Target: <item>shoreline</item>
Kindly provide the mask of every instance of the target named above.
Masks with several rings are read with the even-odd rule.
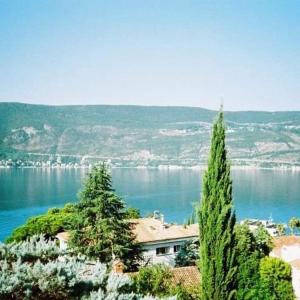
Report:
[[[198,170],[202,171],[207,169],[207,165],[182,166],[178,165],[160,165],[158,166],[110,166],[111,169],[132,169],[145,170],[149,169],[166,170]],[[250,166],[246,166],[232,165],[230,170],[266,170],[285,171],[300,172],[300,166],[276,166],[272,167]],[[64,170],[69,169],[92,169],[93,165],[87,166],[0,166],[0,169],[56,169],[60,169]]]

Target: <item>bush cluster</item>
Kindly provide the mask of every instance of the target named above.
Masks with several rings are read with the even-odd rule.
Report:
[[[131,287],[131,281],[128,276],[117,274],[109,271],[109,266],[97,262],[92,264],[83,256],[71,256],[67,253],[63,251],[52,241],[48,241],[42,236],[35,236],[23,242],[9,244],[0,246],[0,299],[6,300],[10,299],[28,299],[51,300],[74,299],[144,299],[143,297],[133,293]]]

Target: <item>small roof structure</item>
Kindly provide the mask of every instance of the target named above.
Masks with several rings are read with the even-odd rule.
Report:
[[[68,242],[70,238],[70,233],[68,232],[61,232],[57,234],[56,237],[57,239],[65,242]]]
[[[180,267],[174,268],[171,270],[173,275],[173,283],[177,285],[180,284],[184,285],[185,286],[191,286],[199,284],[201,277],[200,272],[197,266],[188,266],[186,267]]]
[[[142,218],[138,219],[131,219],[130,221],[133,227],[132,230],[136,237],[137,243],[142,243],[161,242],[171,240],[178,240],[182,239],[198,237],[199,231],[198,224],[185,225],[181,225],[165,224],[162,220],[153,218]]]

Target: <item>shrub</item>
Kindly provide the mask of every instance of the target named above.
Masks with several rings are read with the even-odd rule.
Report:
[[[57,258],[64,253],[59,247],[55,241],[46,240],[44,236],[40,235],[41,236],[34,236],[30,238],[23,242],[15,242],[8,244],[2,244],[0,247],[0,261],[6,261],[10,264],[17,261],[21,263],[30,263],[39,260],[43,262],[47,262]]]
[[[190,266],[196,265],[196,264],[199,259],[199,240],[197,239],[191,239],[193,240],[186,241],[181,247],[175,258],[175,264],[177,267]]]
[[[263,226],[259,226],[258,228],[253,231],[253,235],[255,239],[255,243],[257,246],[257,248],[260,252],[262,256],[264,256],[269,255],[270,251],[271,251],[273,246],[273,242],[272,238],[268,232]]]
[[[272,238],[266,230],[266,229],[261,226],[252,232],[251,232],[247,223],[242,225],[236,225],[235,230],[237,241],[236,249],[237,253],[237,257],[239,266],[238,273],[238,282],[237,299],[264,299],[260,294],[264,294],[261,289],[259,272],[261,259],[268,255],[272,247]]]
[[[132,276],[133,282],[133,290],[136,294],[156,296],[165,298],[166,297],[174,297],[174,299],[183,300],[194,300],[199,299],[200,292],[200,288],[198,283],[194,286],[186,286],[180,283],[176,284],[175,285],[173,275],[170,268],[162,264],[158,264],[154,265],[141,268],[138,273],[137,273]]]
[[[42,215],[30,218],[24,225],[17,227],[9,238],[7,238],[6,242],[10,243],[14,241],[18,242],[23,241],[32,236],[40,234],[44,234],[48,237],[53,237],[59,232],[67,230],[73,229],[76,216],[75,211],[75,206],[69,203],[65,205],[63,209],[53,208],[49,209],[48,212]]]
[[[293,217],[290,220],[288,225],[289,225],[291,232],[294,236],[295,233],[295,229],[300,228],[300,219]]]
[[[130,278],[124,275],[114,273],[110,273],[107,266],[98,262],[92,264],[83,256],[72,256],[60,250],[55,242],[47,241],[41,236],[35,236],[25,242],[15,243],[0,246],[0,299],[6,300],[11,299],[55,300],[70,299],[143,299],[138,295],[132,293],[129,288],[131,284]]]
[[[158,265],[149,266],[141,268],[137,274],[133,278],[133,287],[135,292],[139,294],[145,295],[149,294],[153,296],[165,296],[169,295],[172,275],[170,268],[166,266],[161,264],[156,264]]]
[[[130,207],[126,209],[125,214],[125,218],[128,219],[136,219],[141,218],[140,210],[136,208],[135,208]]]
[[[271,257],[266,257],[261,260],[260,265],[260,270],[259,268],[261,287],[261,293],[264,299],[273,300],[290,300],[295,299],[292,286],[291,279],[292,281],[291,272],[291,266],[280,259]]]
[[[172,295],[176,295],[176,299],[179,300],[196,300],[201,299],[201,284],[200,286],[199,283],[197,285],[193,285],[185,286],[181,284],[178,284],[174,286],[171,286],[170,290],[170,294]]]

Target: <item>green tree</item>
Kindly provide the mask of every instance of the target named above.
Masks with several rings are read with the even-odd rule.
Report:
[[[133,283],[132,287],[134,293],[142,295],[150,295],[160,299],[195,300],[199,299],[199,295],[200,291],[198,285],[188,284],[188,285],[181,282],[176,281],[170,267],[163,264],[157,264],[140,268],[139,272],[132,275],[132,279]]]
[[[260,272],[261,294],[261,298],[271,300],[291,300],[295,299],[295,298],[291,281],[292,280],[291,273],[291,266],[280,259],[271,257],[266,257],[261,260],[259,274]]]
[[[237,252],[237,259],[239,267],[237,276],[238,284],[237,299],[245,300],[250,299],[258,299],[259,281],[259,268],[260,260],[263,255],[258,244],[256,242],[255,238],[253,234],[250,230],[248,225],[244,224],[242,225],[236,224],[235,229],[237,244],[236,248]]]
[[[214,123],[213,128],[210,153],[208,163],[208,168],[204,176],[201,204],[201,208],[199,214],[200,242],[200,268],[202,276],[202,299],[207,300],[233,299],[236,298],[237,280],[237,268],[235,248],[236,244],[234,229],[236,218],[233,211],[232,196],[232,183],[230,175],[230,166],[225,147],[225,127],[223,119],[223,112],[221,111],[216,122]]]
[[[133,268],[137,266],[137,262],[141,259],[140,254],[140,248],[135,241],[135,238],[131,230],[131,224],[126,218],[126,214],[124,202],[116,195],[112,187],[111,176],[104,163],[93,168],[89,174],[83,189],[80,194],[80,201],[78,205],[78,214],[77,227],[73,234],[71,241],[71,246],[81,253],[105,263],[109,262],[115,258],[119,258],[124,262],[125,266]]]
[[[158,264],[150,266],[142,267],[133,277],[133,284],[134,290],[137,294],[157,296],[161,297],[164,296],[168,296],[170,292],[170,286],[172,282],[172,278],[173,276],[170,268],[165,265],[161,264]]]
[[[294,218],[291,218],[289,222],[289,226],[293,235],[295,234],[295,229],[298,229],[299,231],[300,227],[300,219],[298,218],[292,217]]]
[[[194,203],[193,205],[193,209],[192,213],[185,223],[185,225],[187,225],[196,224],[198,221],[197,216],[198,218],[199,207],[198,203]]]
[[[180,248],[180,249],[175,258],[175,263],[176,267],[192,266],[196,265],[199,259],[199,240],[197,239],[191,239],[193,240],[186,241]]]
[[[296,227],[297,229],[297,222],[298,222],[297,218],[293,217],[292,217],[289,222],[289,225],[292,235],[294,235],[294,231]]]
[[[285,230],[285,225],[283,224],[277,224],[276,228],[278,232],[278,235],[281,236],[285,235],[286,229]]]
[[[130,207],[128,207],[125,212],[125,218],[130,219],[137,219],[141,218],[140,210],[136,208]]]
[[[296,222],[296,227],[295,225],[296,229],[298,229],[299,231],[300,227],[300,219],[298,218]]]
[[[271,251],[273,247],[273,240],[271,236],[265,228],[261,225],[260,225],[253,231],[254,239],[255,237],[255,242],[257,246],[257,249],[261,252],[261,256],[263,257],[270,254]]]
[[[12,232],[11,236],[7,238],[6,242],[10,243],[14,241],[18,242],[23,241],[30,237],[34,235],[43,234],[48,238],[53,238],[58,233],[62,231],[70,230],[74,229],[76,217],[76,208],[74,204],[68,203],[64,207],[60,209],[56,208],[52,208],[48,210],[48,212],[42,215],[29,218],[25,224],[18,227]]]

